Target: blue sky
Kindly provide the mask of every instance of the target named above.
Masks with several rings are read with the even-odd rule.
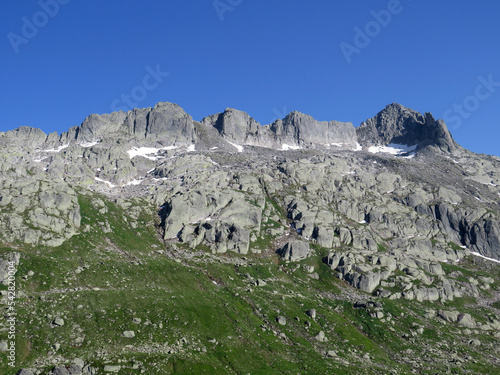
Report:
[[[120,0],[52,0],[30,1],[5,0],[2,4],[0,28],[0,99],[1,111],[0,132],[24,125],[38,127],[46,132],[63,131],[82,122],[87,115],[137,107],[149,107],[162,100],[179,104],[196,120],[231,107],[246,111],[264,125],[296,109],[320,120],[352,121],[356,126],[393,102],[445,119],[456,140],[462,145],[476,152],[499,155],[500,123],[500,22],[500,3],[496,1],[432,0],[283,1],[243,0]]]

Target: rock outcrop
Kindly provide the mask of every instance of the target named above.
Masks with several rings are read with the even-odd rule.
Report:
[[[248,145],[278,148],[306,148],[327,147],[331,145],[350,147],[356,147],[357,143],[356,131],[351,123],[317,121],[310,116],[296,111],[292,112],[283,119],[279,119],[269,125],[262,126],[245,112],[228,108],[222,113],[204,118],[202,124],[217,129],[220,135],[230,142],[240,145]]]
[[[139,141],[146,140],[152,142],[159,142],[166,145],[183,144],[190,144],[195,141],[195,132],[193,119],[180,106],[170,103],[158,103],[154,108],[136,109],[129,111],[126,113],[121,111],[103,115],[90,115],[82,124],[76,132],[76,141],[79,143],[86,143],[109,138],[124,136],[129,139],[131,137]]]
[[[446,152],[453,152],[457,147],[443,120],[435,120],[433,116],[429,113],[423,115],[417,112],[394,103],[388,106],[374,117],[362,123],[360,127],[356,129],[359,141],[364,146],[374,146],[394,144],[405,145],[410,146],[417,145],[421,148],[428,146],[434,146]]]

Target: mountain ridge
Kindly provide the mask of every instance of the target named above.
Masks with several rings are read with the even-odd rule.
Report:
[[[229,107],[223,112],[208,116],[197,122],[178,105],[167,102],[159,102],[153,107],[114,112],[107,114],[91,114],[79,126],[73,127],[59,136],[55,133],[46,134],[37,128],[23,127],[0,134],[2,137],[21,136],[29,142],[54,147],[69,144],[90,143],[115,136],[144,143],[149,142],[158,142],[165,145],[189,144],[203,142],[197,133],[195,124],[199,123],[210,128],[215,128],[223,139],[241,145],[280,148],[303,148],[332,147],[353,148],[399,144],[423,149],[430,146],[445,152],[454,152],[459,148],[442,120],[435,120],[430,113],[422,114],[396,103],[388,105],[376,115],[355,127],[351,122],[319,121],[308,115],[294,110],[283,118],[262,126],[247,113]]]

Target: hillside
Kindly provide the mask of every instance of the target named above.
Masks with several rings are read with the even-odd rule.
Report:
[[[88,117],[82,124],[60,135],[26,127],[0,134],[0,278],[4,316],[16,312],[15,367],[8,358],[10,323],[6,318],[0,322],[0,374],[283,374],[491,374],[500,372],[500,158],[472,153],[456,143],[443,121],[393,103],[357,127],[351,123],[319,121],[296,111],[271,124],[261,125],[248,114],[231,108],[197,122],[178,105],[159,102],[155,107]],[[9,308],[9,265],[16,265],[14,310]]]

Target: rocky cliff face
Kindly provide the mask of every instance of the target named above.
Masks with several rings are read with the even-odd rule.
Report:
[[[228,109],[223,113],[211,116],[202,120],[202,124],[215,128],[224,139],[242,145],[246,145],[279,148],[320,148],[328,147],[333,144],[339,146],[356,147],[357,143],[356,131],[351,123],[343,123],[335,121],[327,122],[318,121],[308,115],[297,112],[292,112],[283,119],[276,120],[273,124],[262,126],[246,113],[233,109]]]
[[[444,374],[451,365],[447,342],[462,352],[471,351],[476,359],[464,372],[484,373],[499,365],[496,342],[500,336],[499,308],[500,212],[500,158],[474,154],[456,144],[442,121],[393,104],[355,129],[351,123],[320,122],[298,111],[263,127],[246,113],[231,108],[196,122],[177,105],[161,102],[153,108],[90,116],[80,125],[59,136],[26,127],[0,134],[0,282],[8,283],[8,262],[14,262],[21,272],[22,304],[30,308],[21,312],[27,347],[37,352],[23,362],[56,373],[70,363],[91,374],[117,364],[132,372],[131,357],[148,373],[155,373],[141,358],[166,355],[166,362],[152,361],[165,371],[195,359],[216,366],[220,354],[214,373],[224,373],[228,360],[239,373],[253,372],[259,366],[241,364],[265,361],[264,369],[292,366],[293,372],[339,373],[353,364],[367,372],[399,368],[402,374],[432,369]],[[286,358],[304,358],[300,368],[266,359],[268,341]],[[430,356],[431,369],[418,368],[422,351]],[[240,361],[241,345],[252,348],[250,361]],[[74,352],[85,358],[82,362],[70,357]],[[408,346],[403,357],[399,354],[403,342]],[[235,328],[243,340],[235,342]],[[202,367],[185,370],[196,374]],[[115,321],[112,331],[106,324]]]
[[[91,142],[104,139],[120,138],[124,137],[141,141],[159,142],[167,144],[190,143],[195,141],[195,135],[193,119],[178,105],[170,103],[158,103],[154,108],[142,109],[135,109],[126,113],[122,112],[116,112],[104,115],[90,115],[81,125],[76,133],[75,141],[80,142]]]
[[[454,199],[444,199],[439,194],[434,202],[415,193],[401,202],[411,207],[418,213],[438,222],[444,234],[458,244],[489,257],[500,259],[498,209],[495,199],[474,196],[476,205],[463,204],[462,196],[469,180],[484,182],[491,191],[497,189],[497,173],[494,157],[488,170],[475,171],[473,166],[479,157],[465,151],[457,145],[441,120],[436,121],[430,114],[423,115],[397,104],[390,105],[356,129],[349,123],[316,121],[310,116],[295,111],[270,125],[262,126],[246,113],[228,108],[222,113],[210,116],[197,123],[177,105],[169,103],[159,103],[154,108],[140,109],[103,115],[90,115],[79,127],[73,128],[59,137],[55,134],[46,135],[38,129],[23,127],[0,135],[6,150],[14,150],[4,156],[3,170],[10,168],[18,172],[21,185],[39,177],[57,177],[73,183],[93,184],[97,181],[104,181],[110,186],[122,186],[148,177],[147,171],[163,178],[171,173],[164,170],[169,158],[185,153],[187,163],[195,163],[188,151],[196,150],[212,152],[241,151],[248,147],[261,147],[246,152],[244,157],[249,161],[261,153],[277,153],[282,158],[288,159],[287,149],[320,149],[324,152],[350,150],[344,155],[350,160],[358,160],[364,151],[384,153],[384,148],[371,147],[398,144],[417,147],[415,151],[434,150],[428,157],[434,160],[459,158],[457,174],[466,174],[466,179],[447,173],[455,182],[452,192]],[[32,242],[41,241],[42,235],[23,231],[19,221],[11,221],[5,228],[9,239],[29,238]],[[370,209],[364,208],[365,214],[355,215],[355,221],[371,217]],[[428,182],[428,189],[441,187],[441,181],[433,180]],[[341,205],[357,200],[357,196],[346,196]],[[177,235],[178,219],[174,217],[175,228],[166,232]],[[415,165],[424,165],[430,161],[422,157]],[[9,200],[15,188],[11,186],[4,203]],[[312,237],[314,225],[303,231]],[[46,243],[61,243],[56,235]],[[69,226],[78,228],[78,220],[71,220]],[[21,172],[26,167],[36,178]],[[346,168],[352,169],[356,163],[351,161]],[[38,214],[30,220],[42,220]],[[59,233],[63,227],[62,221],[57,227]],[[324,174],[318,173],[317,180],[321,179]],[[196,211],[200,208],[195,204],[192,208]],[[75,232],[65,231],[67,236]]]
[[[314,120],[311,116],[296,112],[292,112],[282,120],[278,120],[271,125],[271,129],[282,143],[306,148],[309,147],[328,146],[332,145],[356,147],[357,143],[357,138],[355,130],[351,123],[343,123],[335,121],[323,122]]]
[[[421,148],[428,146],[434,146],[446,152],[452,152],[458,147],[448,130],[444,121],[440,120],[436,121],[430,113],[423,115],[410,109],[404,107],[398,104],[391,104],[372,118],[361,124],[361,126],[356,130],[361,144],[368,146],[374,146],[392,144],[399,144],[411,146],[417,145]]]

